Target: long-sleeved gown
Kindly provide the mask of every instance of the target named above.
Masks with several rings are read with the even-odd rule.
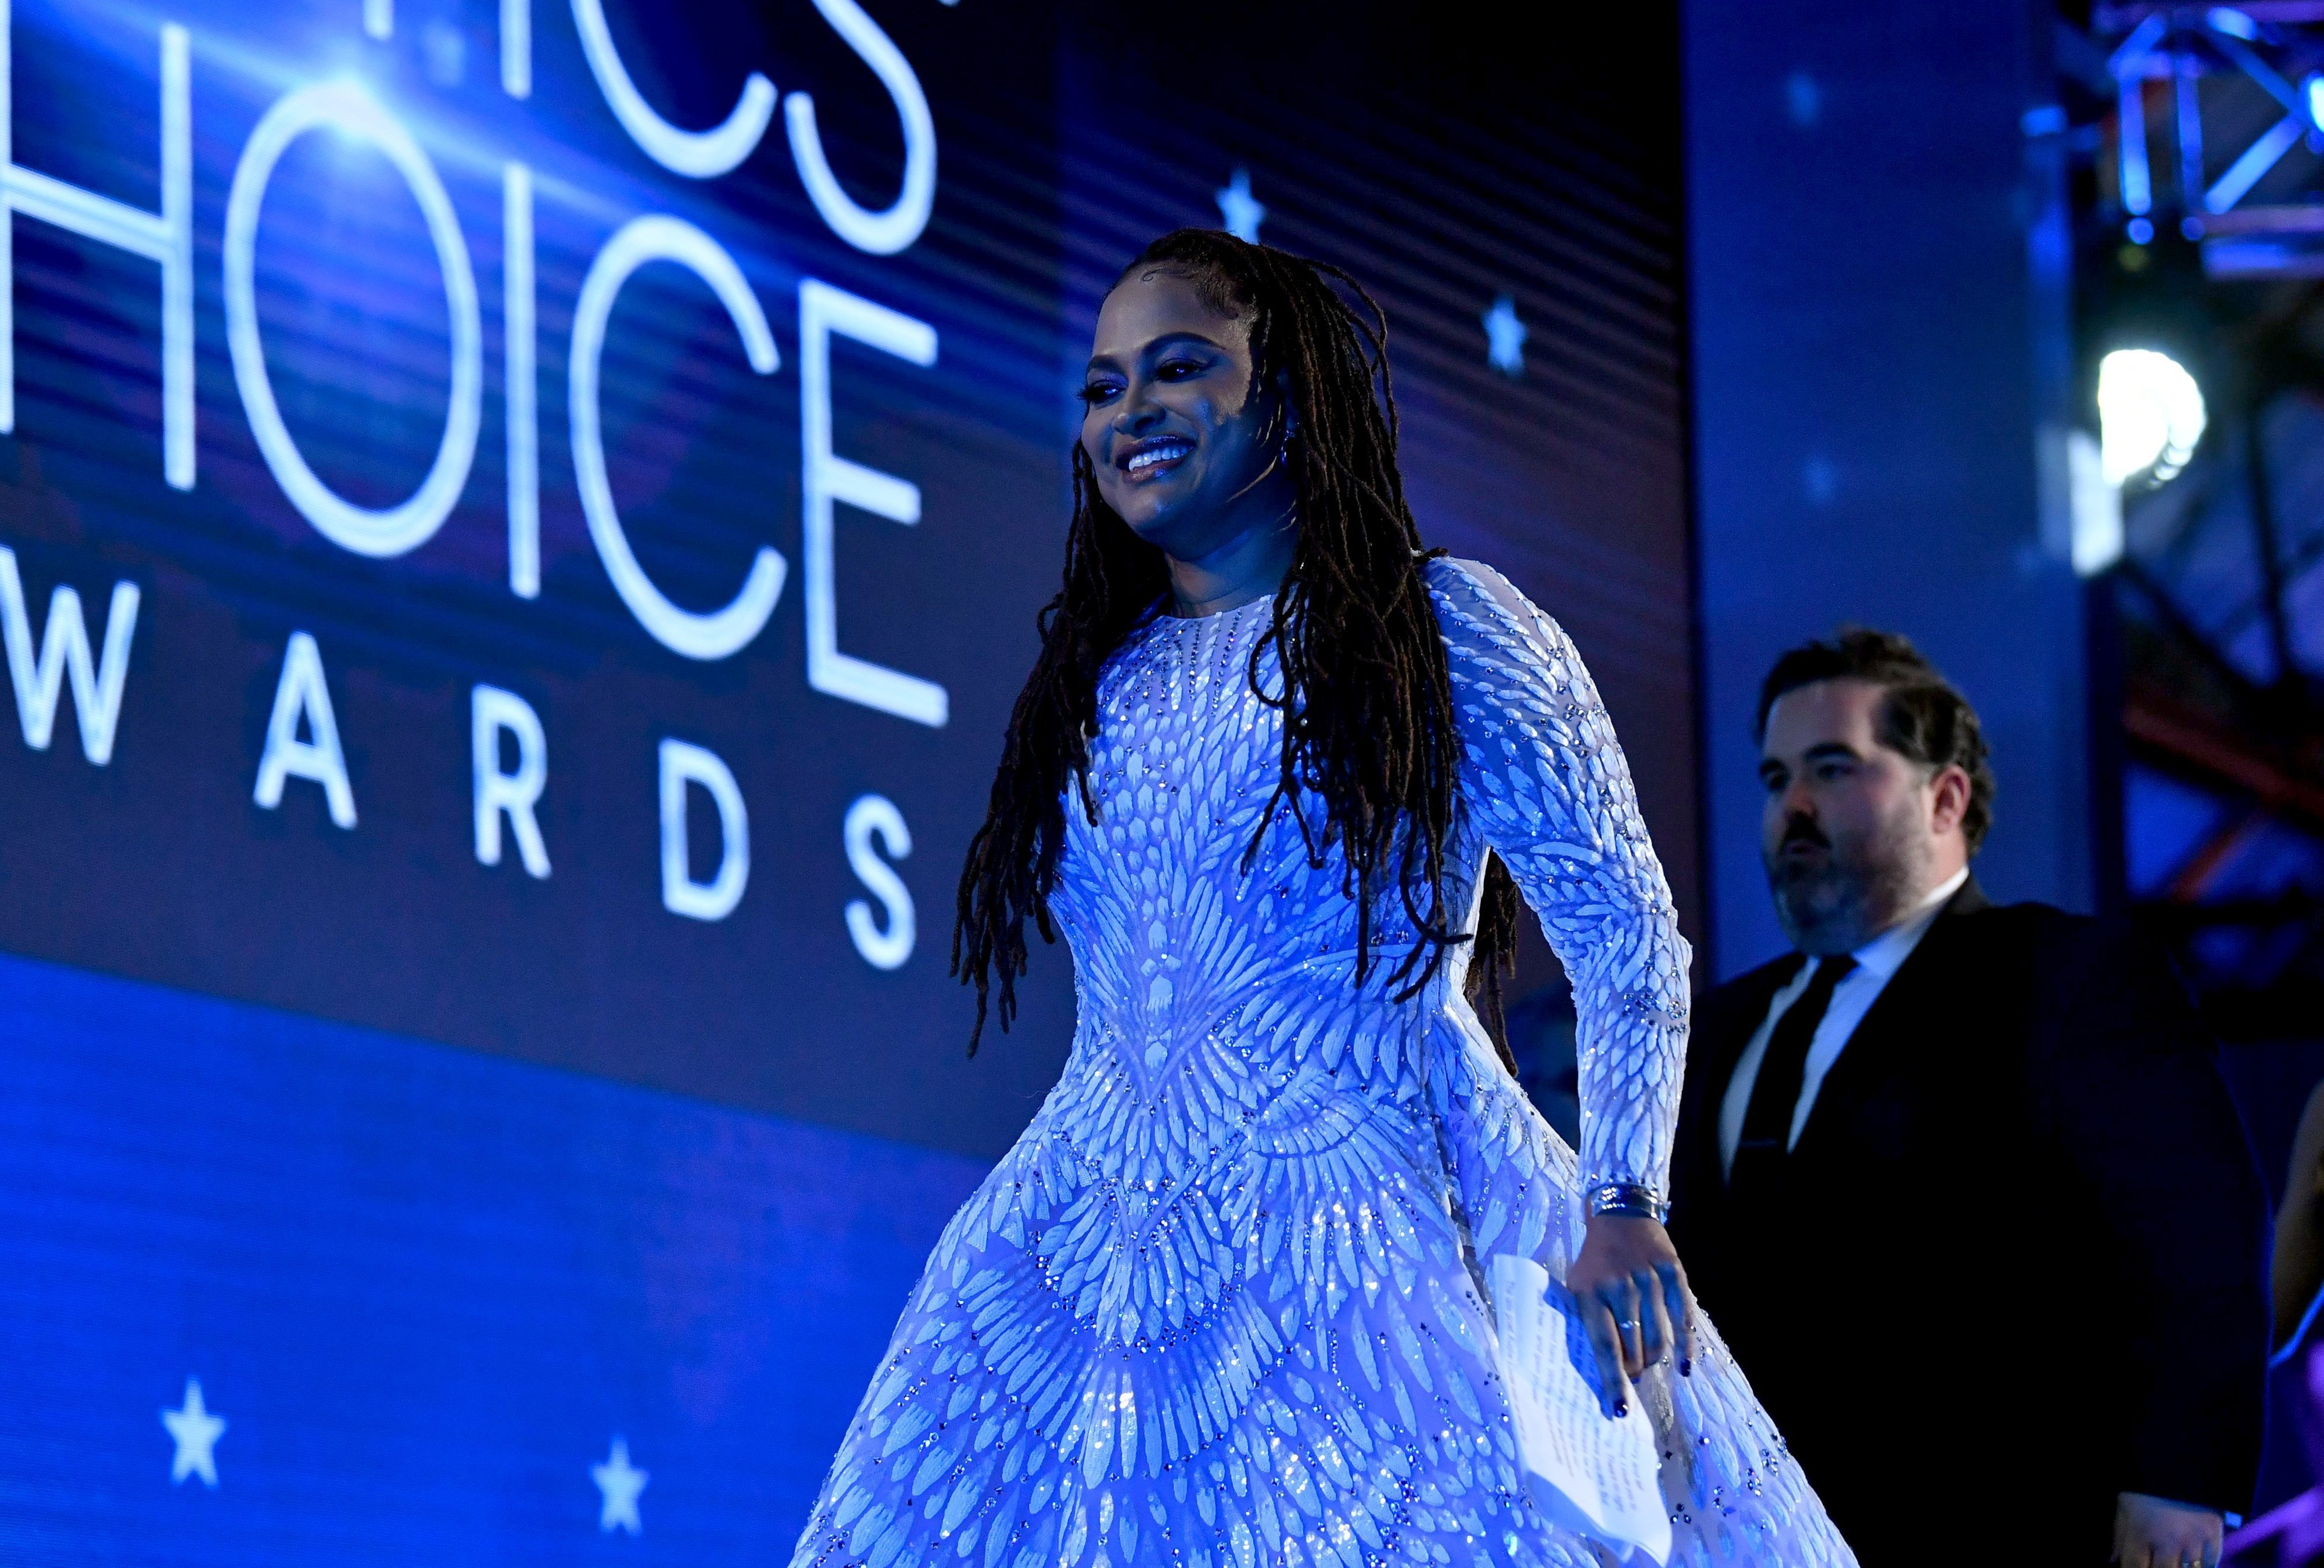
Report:
[[[1665,1187],[1686,1032],[1688,954],[1603,706],[1563,631],[1489,568],[1440,558],[1427,564],[1465,754],[1444,887],[1452,909],[1472,908],[1487,846],[1504,858],[1571,975],[1579,1019],[1580,1157],[1532,1109],[1462,998],[1462,947],[1419,996],[1394,1001],[1384,963],[1355,983],[1356,914],[1336,862],[1311,870],[1296,825],[1280,810],[1247,871],[1242,856],[1279,774],[1279,715],[1256,700],[1246,670],[1272,601],[1200,619],[1150,618],[1108,663],[1090,770],[1099,821],[1073,805],[1053,907],[1075,958],[1080,1016],[1069,1062],[1030,1126],[945,1231],[835,1462],[793,1559],[817,1567],[1065,1568],[1599,1564],[1614,1559],[1544,1517],[1522,1487],[1484,1285],[1494,1254],[1521,1252],[1562,1279],[1582,1239],[1584,1185],[1618,1179]],[[1654,1423],[1680,1563],[1853,1563],[1714,1331],[1698,1318],[1692,1375],[1651,1368],[1629,1418]],[[1379,943],[1393,961],[1411,939],[1391,897]]]

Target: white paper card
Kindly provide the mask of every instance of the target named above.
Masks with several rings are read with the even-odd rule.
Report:
[[[1585,1331],[1563,1305],[1572,1300],[1541,1265],[1528,1259],[1502,1253],[1492,1258],[1489,1281],[1498,1321],[1503,1375],[1513,1411],[1521,1461],[1536,1501],[1556,1523],[1605,1545],[1629,1562],[1640,1552],[1658,1564],[1669,1558],[1672,1525],[1658,1485],[1658,1447],[1650,1420],[1635,1397],[1629,1416],[1611,1419],[1604,1414],[1596,1388],[1598,1371]]]

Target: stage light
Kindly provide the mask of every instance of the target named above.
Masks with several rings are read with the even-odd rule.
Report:
[[[2070,487],[2070,562],[2077,574],[2091,577],[2110,569],[2124,554],[2125,539],[2120,486],[2106,476],[2099,442],[2084,429],[2070,430],[2067,438]]]
[[[2107,353],[2099,365],[2097,398],[2100,420],[2104,476],[2118,486],[2143,476],[2156,484],[2166,481],[2182,470],[2207,427],[2204,396],[2191,374],[2167,355],[2153,349],[2129,348]]]

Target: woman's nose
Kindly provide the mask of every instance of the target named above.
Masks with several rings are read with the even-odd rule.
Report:
[[[1135,435],[1149,428],[1162,417],[1164,411],[1152,400],[1141,384],[1133,383],[1126,392],[1117,406],[1112,424],[1118,434]]]

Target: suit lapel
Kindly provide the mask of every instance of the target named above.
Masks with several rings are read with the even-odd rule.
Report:
[[[1921,1043],[1941,1031],[1960,1005],[1957,952],[1967,935],[1967,917],[1991,906],[1973,877],[1949,901],[1858,1024],[1823,1081],[1794,1151],[1807,1153],[1818,1139],[1819,1130],[1840,1126],[1880,1084],[1914,1056]]]
[[[1732,1005],[1721,1008],[1711,1030],[1711,1051],[1702,1062],[1702,1084],[1713,1100],[1723,1098],[1739,1057],[1765,1017],[1775,995],[1794,978],[1807,960],[1795,952],[1763,966],[1738,983],[1732,994]]]

